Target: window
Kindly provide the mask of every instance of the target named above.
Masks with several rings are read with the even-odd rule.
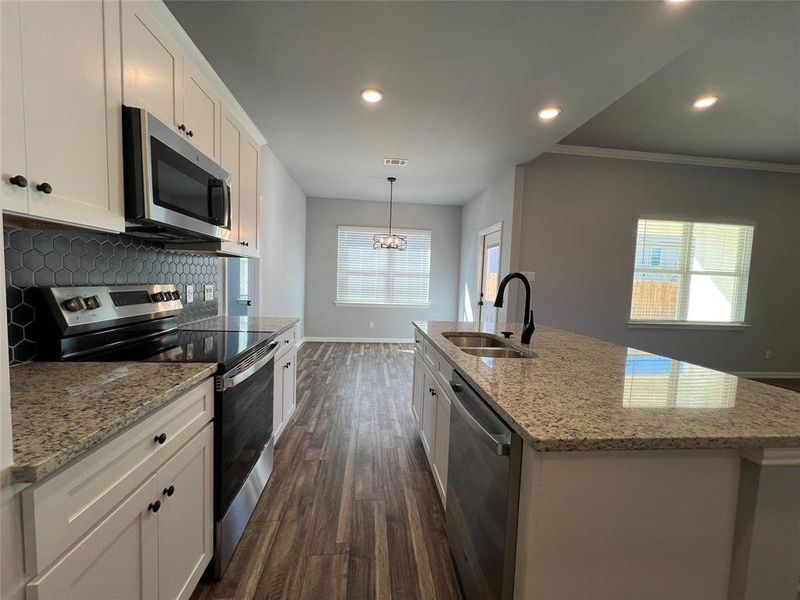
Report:
[[[630,316],[631,321],[696,322],[706,323],[740,323],[744,321],[753,233],[753,225],[743,225],[640,219],[638,223]]]
[[[408,244],[406,250],[373,249],[373,235],[384,231],[379,228],[371,228],[348,226],[339,226],[338,231],[337,302],[343,303],[415,306],[429,304],[430,262],[431,232],[427,230],[392,229],[394,233],[406,236]]]

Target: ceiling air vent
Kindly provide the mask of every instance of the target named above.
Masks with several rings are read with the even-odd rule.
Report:
[[[388,166],[403,167],[407,166],[408,162],[408,159],[396,158],[384,158],[383,161],[384,166]]]

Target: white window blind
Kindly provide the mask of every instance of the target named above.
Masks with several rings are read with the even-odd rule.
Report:
[[[630,317],[631,321],[655,321],[740,323],[744,322],[754,227],[746,225],[639,219],[637,232]]]
[[[409,305],[428,305],[429,296],[431,232],[427,230],[393,229],[394,233],[406,236],[407,244],[406,250],[373,249],[373,234],[384,233],[383,229],[348,226],[338,226],[337,302],[363,304]]]

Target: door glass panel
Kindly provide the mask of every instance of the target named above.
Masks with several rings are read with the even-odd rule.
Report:
[[[254,314],[253,289],[254,289],[252,260],[244,258],[227,258],[226,263],[226,279],[227,315],[232,316],[250,316]]]
[[[496,296],[499,283],[500,259],[501,250],[500,241],[500,232],[494,232],[483,237],[481,285],[481,299],[483,303],[480,307],[480,322],[494,322],[497,318],[497,310],[493,305]]]

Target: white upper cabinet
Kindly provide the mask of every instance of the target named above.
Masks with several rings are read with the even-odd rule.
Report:
[[[242,137],[241,156],[239,206],[239,227],[240,243],[250,250],[257,250],[259,246],[260,220],[260,203],[261,197],[259,180],[261,147],[245,133]]]
[[[219,138],[221,103],[219,96],[211,85],[203,77],[191,61],[186,60],[184,64],[183,105],[183,118],[185,130],[185,134],[193,145],[207,156],[220,161]]]
[[[124,77],[123,84],[123,100],[126,105],[146,109],[164,123],[178,129],[183,122],[183,76],[184,60],[182,50],[157,21],[143,2],[127,0],[122,2],[122,60]]]
[[[238,244],[240,238],[239,233],[239,181],[241,146],[242,136],[239,124],[230,112],[224,110],[222,115],[221,132],[220,164],[231,176],[230,184],[231,202],[231,229],[233,236],[232,242]]]
[[[46,219],[118,231],[124,227],[121,173],[121,81],[119,43],[119,5],[113,1],[87,0],[72,2],[3,2],[3,68],[8,62],[9,72],[3,74],[3,151],[13,148],[7,158],[3,157],[4,187],[10,184],[11,171],[26,178],[28,185],[10,193],[3,207]],[[6,130],[7,118],[18,112],[21,100],[24,116]],[[27,200],[22,199],[21,189],[27,190]],[[7,14],[13,18],[6,24]]]
[[[25,153],[25,138],[24,123],[20,18],[20,2],[4,1],[0,3],[0,19],[2,42],[0,74],[0,89],[2,93],[0,104],[2,131],[0,137],[0,175],[2,179],[0,186],[0,200],[2,208],[19,212],[26,212],[28,199],[28,176]]]

